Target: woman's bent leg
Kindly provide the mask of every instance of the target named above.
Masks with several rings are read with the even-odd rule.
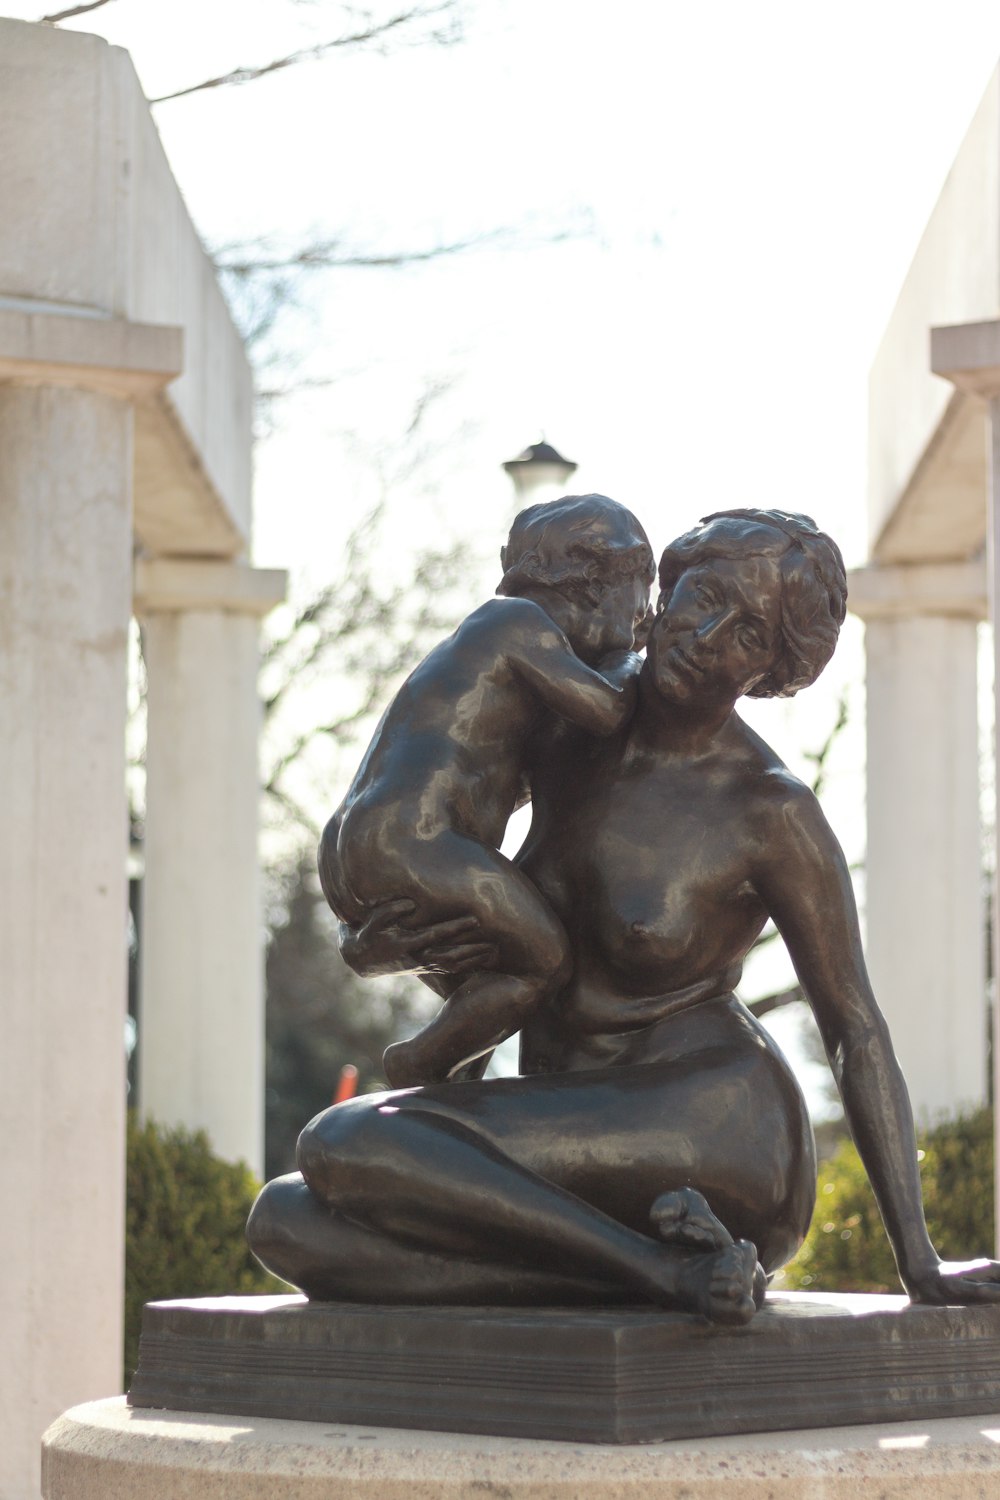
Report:
[[[254,1254],[267,1270],[298,1287],[313,1299],[401,1304],[458,1305],[589,1305],[623,1303],[636,1300],[627,1289],[616,1289],[601,1280],[453,1257],[418,1249],[361,1226],[321,1204],[297,1173],[269,1181],[258,1196],[247,1226],[247,1239]]]
[[[475,1130],[419,1095],[420,1109],[406,1108],[406,1095],[367,1097],[327,1110],[306,1128],[299,1141],[299,1164],[308,1187],[329,1208],[401,1244],[449,1257],[502,1260],[514,1265],[606,1281],[611,1286],[665,1306],[701,1312],[717,1321],[744,1322],[752,1315],[756,1252],[745,1241],[705,1254],[655,1240],[620,1223],[583,1200],[518,1163]]]

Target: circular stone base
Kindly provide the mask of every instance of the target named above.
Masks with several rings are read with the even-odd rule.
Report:
[[[646,1446],[581,1445],[569,1443],[133,1409],[117,1398],[71,1408],[50,1427],[43,1441],[43,1495],[46,1500],[247,1500],[487,1500],[492,1496],[510,1500],[678,1500],[850,1500],[865,1492],[886,1500],[976,1500],[1000,1492],[1000,1415],[677,1441]]]

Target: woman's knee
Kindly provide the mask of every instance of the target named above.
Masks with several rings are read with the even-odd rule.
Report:
[[[264,1185],[253,1204],[247,1223],[245,1232],[249,1248],[267,1269],[276,1271],[275,1261],[280,1259],[281,1247],[287,1243],[289,1235],[288,1223],[294,1223],[303,1189],[302,1177],[296,1173],[274,1179]]]
[[[383,1115],[381,1096],[366,1096],[331,1107],[314,1118],[304,1129],[298,1138],[296,1158],[299,1171],[311,1190],[331,1205],[357,1195],[374,1164],[385,1159],[393,1134],[390,1116]]]

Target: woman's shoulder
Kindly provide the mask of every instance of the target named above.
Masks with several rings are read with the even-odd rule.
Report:
[[[821,811],[815,793],[798,777],[792,773],[777,754],[760,736],[740,720],[739,771],[741,786],[750,808],[764,818],[783,817],[799,815],[808,818]]]

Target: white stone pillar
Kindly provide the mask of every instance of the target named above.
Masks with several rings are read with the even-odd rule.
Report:
[[[264,1012],[262,921],[258,888],[259,702],[256,689],[259,618],[284,596],[285,574],[238,564],[163,559],[138,565],[135,608],[142,622],[148,682],[147,803],[139,1023],[139,1105],[144,1117],[206,1131],[219,1155],[246,1161],[259,1175],[263,1160]]]
[[[931,330],[931,365],[933,372],[952,382],[959,389],[987,402],[987,569],[990,615],[993,630],[995,723],[1000,733],[1000,321],[992,321],[938,328]],[[994,1195],[997,1253],[1000,1257],[1000,1002],[1000,878],[995,877],[993,895],[993,1030],[995,1165]],[[1000,815],[994,830],[995,871],[1000,871]],[[995,756],[995,764],[1000,767],[1000,755]]]
[[[918,1119],[928,1121],[982,1104],[987,1095],[985,923],[978,799],[977,710],[977,621],[985,610],[985,575],[981,565],[953,565],[870,568],[851,577],[850,606],[866,620],[867,746],[867,958],[876,996],[885,1013]]]
[[[0,1257],[4,1286],[0,1368],[0,1495],[5,1500],[33,1500],[39,1489],[39,1442],[46,1424],[69,1403],[120,1388],[122,1373],[127,852],[124,764],[126,646],[131,586],[132,395],[177,371],[180,345],[172,329],[141,329],[113,320],[0,313],[0,965],[0,1204]]]

